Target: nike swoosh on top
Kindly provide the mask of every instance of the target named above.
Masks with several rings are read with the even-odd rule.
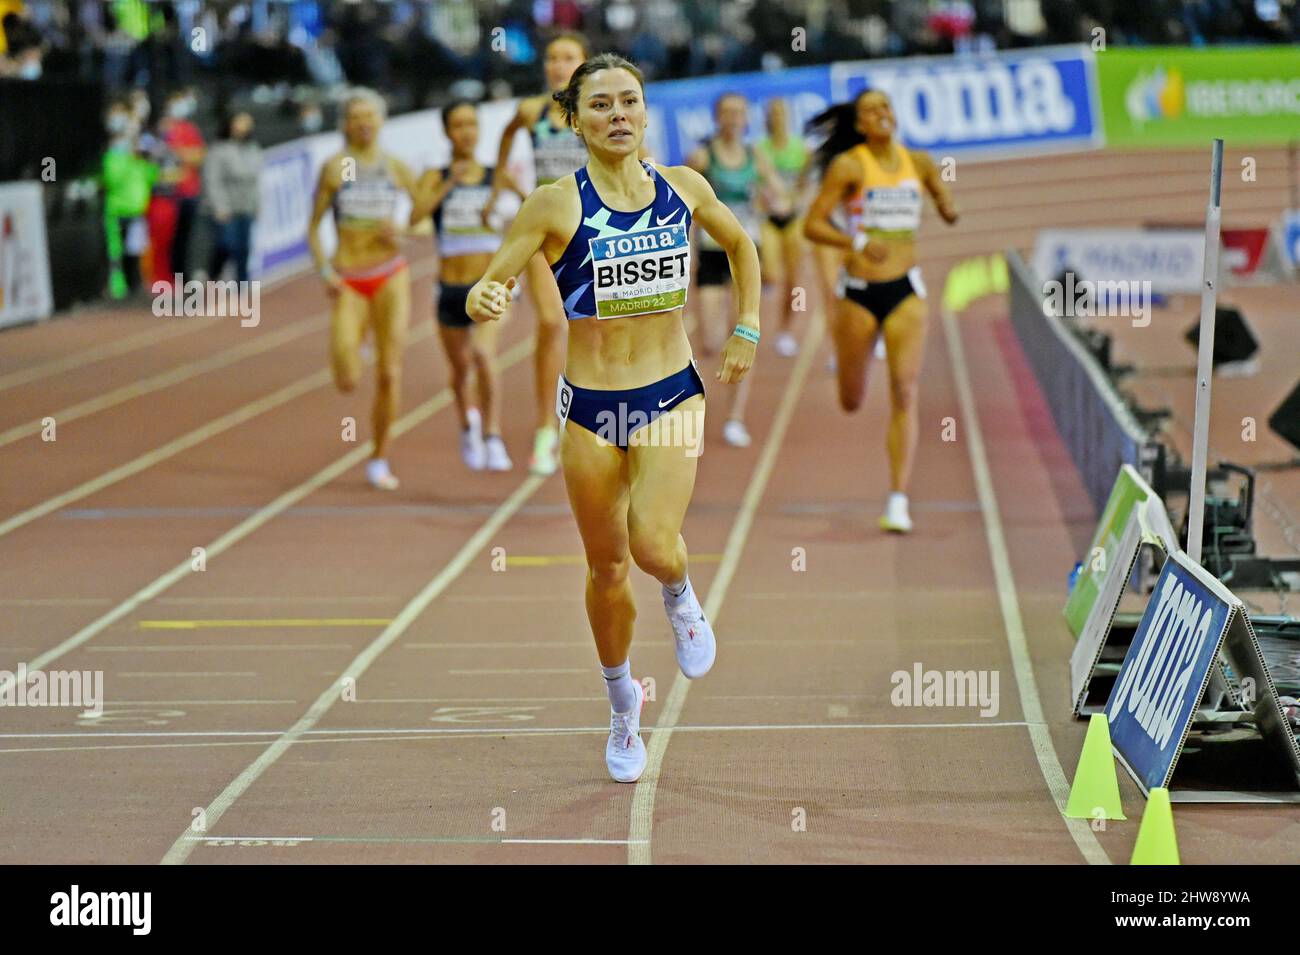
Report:
[[[668,404],[684,393],[684,389],[673,396],[666,400],[661,400],[658,402],[658,406],[661,410]]]
[[[656,217],[656,224],[659,226],[666,224],[678,215],[681,210],[678,210],[673,212],[666,217]]]

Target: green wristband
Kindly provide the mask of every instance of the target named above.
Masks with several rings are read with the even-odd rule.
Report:
[[[750,327],[738,324],[732,334],[757,345],[760,338],[759,331]]]

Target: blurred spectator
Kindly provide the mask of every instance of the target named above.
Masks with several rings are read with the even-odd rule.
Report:
[[[140,127],[128,101],[124,99],[112,103],[105,120],[109,141],[103,159],[99,178],[104,197],[103,208],[106,245],[109,261],[109,291],[112,298],[121,300],[140,286],[141,276],[140,261],[148,241],[145,214],[149,207],[151,190],[159,175],[159,167],[142,152],[139,137]]]
[[[251,229],[258,209],[259,191],[259,177],[262,165],[261,147],[252,139],[254,120],[248,112],[240,112],[231,117],[220,138],[208,154],[204,169],[205,194],[214,227],[213,244],[208,273],[211,280],[219,279],[227,262],[233,261],[238,281],[247,281],[249,277],[248,261],[251,250]]]
[[[195,95],[191,89],[183,88],[168,96],[165,113],[158,125],[159,141],[157,145],[162,173],[148,212],[153,262],[153,282],[171,285],[175,275],[184,275],[188,269],[188,254],[201,191],[201,172],[206,150],[202,135],[192,120],[196,105]]]
[[[313,100],[303,101],[299,108],[298,119],[299,129],[303,135],[310,135],[320,132],[324,126],[324,118],[319,104]]]
[[[0,76],[101,78],[110,97],[143,87],[157,105],[166,92],[188,83],[202,87],[205,101],[225,113],[233,102],[256,109],[260,135],[272,142],[298,131],[291,118],[306,95],[328,102],[347,82],[382,88],[398,111],[436,104],[456,90],[526,92],[536,88],[538,44],[549,30],[580,29],[596,50],[611,49],[638,60],[649,78],[658,80],[855,59],[1086,41],[1101,27],[1109,47],[1164,43],[1295,43],[1300,37],[1300,0],[715,0],[168,0],[0,0]],[[793,50],[791,30],[805,28],[806,49]]]
[[[39,30],[25,15],[12,11],[5,13],[2,20],[5,48],[0,58],[0,76],[26,80],[36,80],[41,78],[43,72],[42,61],[44,54],[42,36]]]

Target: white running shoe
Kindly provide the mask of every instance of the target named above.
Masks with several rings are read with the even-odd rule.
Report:
[[[530,472],[536,475],[545,476],[553,474],[558,468],[558,457],[557,453],[558,433],[555,429],[542,427],[538,429],[535,436],[533,452],[530,464]]]
[[[913,526],[909,513],[907,495],[900,492],[892,492],[888,498],[884,515],[879,519],[879,526],[885,530],[900,533],[907,533],[911,531]]]
[[[625,783],[636,782],[644,770],[647,758],[647,751],[639,735],[640,716],[644,703],[644,691],[640,683],[633,680],[637,700],[632,710],[626,713],[611,712],[611,727],[606,749],[606,762],[609,773],[615,781]]]
[[[371,458],[367,463],[366,470],[367,481],[375,488],[387,491],[396,490],[399,486],[399,482],[396,476],[392,474],[386,459]]]
[[[716,640],[688,577],[684,593],[676,598],[666,587],[662,587],[665,609],[675,637],[675,653],[681,671],[688,679],[695,679],[705,674],[711,669],[716,657]]]
[[[486,466],[489,471],[507,471],[512,470],[513,464],[508,454],[503,440],[500,435],[488,435],[484,441],[484,446],[486,458]]]
[[[796,356],[798,352],[798,343],[795,337],[789,332],[782,332],[777,338],[775,343],[776,351],[781,357],[790,358]]]
[[[466,411],[470,425],[461,432],[461,452],[463,461],[467,468],[473,471],[482,471],[487,464],[485,448],[481,432],[481,416],[478,408],[471,408]]]
[[[723,436],[726,443],[734,447],[743,448],[750,446],[752,439],[744,423],[736,419],[730,419],[725,422],[723,429]]]

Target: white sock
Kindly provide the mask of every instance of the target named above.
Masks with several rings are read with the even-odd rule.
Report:
[[[389,475],[390,471],[387,459],[373,458],[367,462],[367,473],[372,479],[385,477]]]
[[[666,596],[673,598],[675,600],[680,600],[684,595],[687,589],[688,583],[688,576],[684,576],[681,581],[674,585],[663,585],[663,590]]]
[[[906,507],[908,503],[908,498],[906,492],[899,492],[895,491],[890,493],[889,504],[892,506],[896,506],[900,505]]]
[[[608,695],[614,712],[621,713],[631,712],[636,703],[636,697],[633,680],[630,675],[630,659],[622,664],[614,667],[601,667],[606,683]]]

